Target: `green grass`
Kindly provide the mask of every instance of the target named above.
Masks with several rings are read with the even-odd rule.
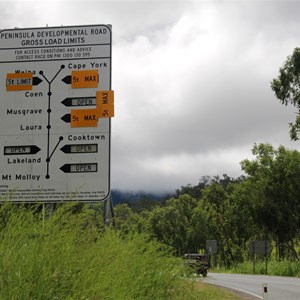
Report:
[[[209,286],[203,286],[199,287],[199,283],[184,279],[184,267],[181,260],[173,257],[171,251],[160,243],[153,241],[146,235],[133,233],[125,235],[113,230],[105,230],[101,220],[102,216],[96,216],[94,211],[88,209],[85,205],[71,204],[63,205],[55,211],[54,215],[45,218],[39,207],[29,209],[23,206],[5,204],[0,207],[0,299],[9,300],[25,300],[29,299],[42,300],[77,300],[160,299],[172,299],[176,300],[193,299],[235,299],[233,298],[224,298],[224,292]]]
[[[182,290],[183,291],[192,291],[192,293],[188,293],[186,297],[184,292],[177,298],[178,300],[182,299],[183,300],[216,300],[236,300],[240,299],[237,295],[233,293],[223,289],[209,284],[205,284],[200,281],[202,280],[198,281],[194,281],[191,285],[191,282],[187,283],[185,283],[185,285]]]
[[[268,261],[267,267],[267,271],[268,275],[283,276],[300,277],[300,261],[290,261],[286,260],[282,261],[277,261],[274,259]],[[211,271],[218,272],[236,273],[243,274],[253,274],[253,262],[247,260],[246,262],[239,264],[234,267],[230,269],[216,268]],[[266,265],[265,261],[261,260],[255,262],[255,274],[266,274]]]

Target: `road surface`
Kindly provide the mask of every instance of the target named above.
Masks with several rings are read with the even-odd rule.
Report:
[[[300,278],[274,276],[256,275],[225,274],[215,273],[209,273],[207,277],[203,280],[204,282],[229,288],[245,293],[249,296],[249,299],[283,300],[300,300]],[[267,285],[267,289],[263,289],[263,285]]]

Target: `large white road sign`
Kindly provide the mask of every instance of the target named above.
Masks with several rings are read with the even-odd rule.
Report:
[[[0,30],[0,196],[2,201],[31,202],[85,201],[90,202],[105,200],[110,195],[110,119],[113,115],[113,92],[111,88],[111,27],[106,25],[91,25],[87,26],[55,27]]]

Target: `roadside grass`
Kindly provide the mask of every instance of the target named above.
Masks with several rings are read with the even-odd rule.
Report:
[[[290,261],[286,260],[282,261],[277,261],[274,259],[270,259],[267,264],[267,271],[268,275],[281,276],[300,277],[300,261]],[[229,269],[221,268],[215,268],[210,271],[215,272],[235,273],[242,274],[266,274],[266,262],[262,260],[255,261],[254,273],[253,270],[253,262],[249,261],[239,264]]]
[[[278,262],[274,261],[270,261],[268,264],[268,274],[270,275],[287,276],[300,277],[300,262],[298,261],[280,261]]]
[[[235,300],[242,299],[235,294],[222,288],[207,284],[202,283],[201,280],[198,280],[193,282],[189,281],[184,283],[184,287],[182,290],[182,294],[178,295],[178,299],[177,297],[176,300],[190,300],[188,299],[195,300]],[[185,295],[184,291],[187,291],[186,290],[190,290],[193,292],[186,296]]]
[[[170,249],[157,242],[151,240],[147,235],[134,233],[125,235],[113,230],[104,229],[103,223],[99,220],[94,211],[81,204],[69,204],[61,205],[52,216],[45,217],[39,206],[29,208],[24,205],[3,204],[0,208],[0,299],[75,300],[163,299],[179,300],[206,299],[236,299],[224,297],[226,293],[216,288],[186,279],[186,271],[180,258],[174,258]]]

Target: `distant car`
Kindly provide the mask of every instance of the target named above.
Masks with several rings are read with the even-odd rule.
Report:
[[[197,275],[201,275],[206,278],[208,270],[210,266],[210,258],[208,254],[204,254],[192,253],[190,254],[186,254],[185,253],[184,258],[189,266],[195,271]]]

